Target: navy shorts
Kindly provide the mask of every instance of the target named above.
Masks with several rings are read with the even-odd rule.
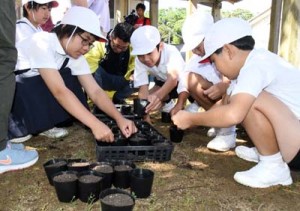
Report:
[[[293,157],[292,161],[289,162],[288,165],[289,166],[291,170],[298,171],[300,171],[300,151],[298,151],[298,152],[294,158]]]

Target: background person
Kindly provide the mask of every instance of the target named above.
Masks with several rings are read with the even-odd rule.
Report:
[[[115,104],[126,104],[125,99],[133,93],[134,91],[130,84],[130,77],[133,73],[134,67],[134,61],[135,57],[130,55],[131,50],[130,43],[130,38],[133,32],[133,28],[129,23],[123,22],[125,23],[118,23],[111,32],[107,36],[108,40],[109,41],[105,43],[101,42],[95,42],[93,47],[85,56],[88,62],[96,80],[103,90],[110,91],[115,91],[113,95],[112,99]]]
[[[146,18],[144,15],[146,8],[146,6],[142,3],[140,3],[136,5],[136,12],[138,17],[134,25],[134,29],[135,29],[142,26],[147,25],[151,25],[151,21],[150,18]]]

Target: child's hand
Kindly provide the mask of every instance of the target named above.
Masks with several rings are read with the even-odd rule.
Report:
[[[172,120],[173,122],[178,128],[183,130],[188,128],[192,126],[190,119],[190,115],[192,115],[194,114],[189,112],[182,110],[176,113],[176,114],[172,116]]]
[[[145,112],[148,113],[152,112],[150,111],[155,111],[159,109],[160,107],[161,109],[162,103],[162,102],[158,96],[154,94],[150,94],[152,95],[149,95],[147,100],[150,102],[146,108]]]
[[[127,138],[131,136],[132,134],[137,132],[137,129],[133,121],[129,120],[125,118],[121,118],[118,120],[116,120],[119,128],[120,128],[121,131],[123,135]]]
[[[113,142],[114,140],[114,135],[110,129],[105,124],[100,121],[99,121],[95,123],[95,124],[91,129],[94,136],[97,141],[109,142]]]

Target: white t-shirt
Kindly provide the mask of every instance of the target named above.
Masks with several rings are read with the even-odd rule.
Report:
[[[100,23],[100,25],[105,33],[109,32],[110,28],[110,17],[109,4],[109,0],[87,0],[88,6],[88,8],[95,12],[99,19]]]
[[[58,39],[55,33],[42,32],[38,32],[28,38],[23,40],[17,44],[18,56],[16,70],[31,69],[27,72],[22,74],[22,77],[31,77],[39,75],[38,68],[48,68],[58,70],[60,69],[65,59],[68,57],[69,61],[66,67],[68,67],[71,69],[72,75],[80,75],[91,74],[89,66],[85,58],[81,55],[77,60],[67,56]]]
[[[134,82],[134,86],[135,88],[140,87],[140,86],[149,84],[148,73],[151,75],[155,76],[157,80],[164,82],[167,80],[167,75],[169,71],[173,70],[177,70],[178,76],[184,69],[184,67],[185,63],[180,53],[176,47],[168,44],[164,43],[162,51],[161,50],[160,62],[158,66],[150,67],[149,67],[145,65],[139,61],[138,57],[136,57],[135,61]]]
[[[236,84],[232,92],[232,96],[239,93],[247,93],[252,95],[256,97],[264,90],[273,95],[279,99],[290,108],[293,113],[300,119],[300,70],[294,67],[283,59],[277,55],[270,52],[264,49],[253,49],[246,60],[244,65],[240,71],[239,75],[236,81]]]
[[[41,27],[40,26],[36,27],[25,17],[24,17],[17,21],[16,26],[16,43],[20,42],[20,41],[29,37],[38,32],[43,31]]]
[[[216,70],[215,65],[210,63],[211,62],[203,63],[198,63],[201,59],[201,57],[197,55],[194,54],[186,65],[184,70],[179,77],[179,82],[177,90],[178,93],[185,92],[183,91],[188,92],[187,88],[188,78],[188,74],[191,72],[201,75],[203,78],[214,84],[216,84],[222,81],[221,74]]]

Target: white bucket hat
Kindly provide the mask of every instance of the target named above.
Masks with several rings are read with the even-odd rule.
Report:
[[[210,56],[217,50],[225,45],[237,40],[246,36],[252,36],[252,30],[250,24],[246,21],[242,19],[238,18],[226,18],[218,21],[210,28],[205,37],[204,43],[205,55],[200,59],[203,60]]]
[[[57,1],[49,0],[22,0],[22,6],[23,6],[27,3],[32,1],[37,3],[40,4],[46,4],[52,2],[52,6],[53,8],[58,7],[59,3]]]
[[[67,10],[67,11],[61,21],[60,24],[64,24],[76,26],[87,32],[88,32],[106,41],[107,41],[106,37],[103,35],[100,29],[100,25],[99,18],[93,11],[87,8],[78,6],[74,6]]]
[[[207,31],[213,24],[213,19],[212,15],[205,12],[202,12],[198,10],[191,15],[187,17],[183,24],[182,31],[182,38],[183,36],[184,45],[181,50],[181,52],[183,52],[192,50],[198,46],[203,40]]]
[[[130,41],[133,49],[131,53],[133,55],[144,55],[149,53],[153,51],[160,42],[161,41],[161,37],[159,32],[157,28],[153,26],[147,25],[146,26],[140,27],[135,30],[132,35]]]

